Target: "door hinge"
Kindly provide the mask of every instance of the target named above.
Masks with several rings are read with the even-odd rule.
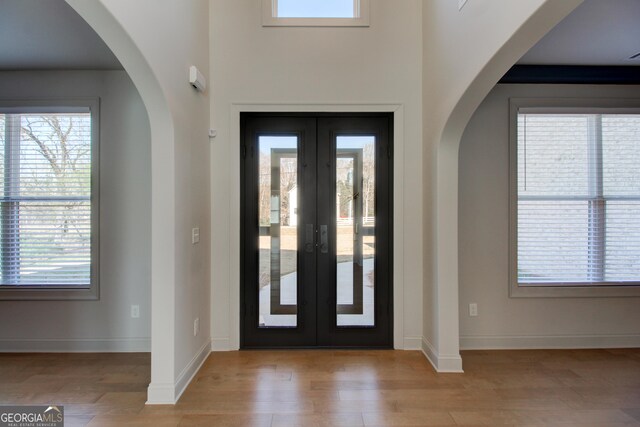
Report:
[[[387,148],[387,155],[390,160],[392,157],[392,150],[390,145],[388,145]]]
[[[246,146],[247,145],[243,145],[242,148],[242,157],[245,158],[246,158],[247,151]]]

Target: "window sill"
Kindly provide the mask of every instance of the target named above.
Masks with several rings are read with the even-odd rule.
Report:
[[[549,284],[547,285],[531,285],[527,286],[515,285],[511,284],[509,295],[512,298],[525,298],[529,297],[534,298],[605,298],[628,297],[640,297],[640,282],[627,285],[599,285],[577,286],[565,286]]]
[[[95,285],[89,288],[76,289],[64,288],[48,288],[44,289],[38,288],[21,288],[6,286],[0,286],[0,301],[52,301],[85,300],[99,300],[98,287]]]
[[[362,18],[278,18],[269,16],[263,18],[262,26],[265,27],[369,27],[369,20]]]

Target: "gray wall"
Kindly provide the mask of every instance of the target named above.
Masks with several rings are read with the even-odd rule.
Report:
[[[475,113],[468,125],[462,139],[459,156],[459,257],[460,291],[459,295],[461,348],[526,348],[617,347],[640,346],[640,298],[508,298],[508,214],[508,190],[509,98],[557,98],[640,98],[640,86],[591,86],[497,85]],[[479,317],[470,317],[468,305],[473,302],[478,304]]]
[[[100,301],[0,301],[0,351],[28,350],[57,351],[150,351],[150,264],[151,246],[150,227],[151,181],[149,120],[142,101],[132,82],[124,71],[73,71],[27,72],[0,72],[0,99],[25,99],[100,97],[101,106],[100,123],[100,292]],[[140,319],[132,319],[130,315],[131,304],[140,304]]]

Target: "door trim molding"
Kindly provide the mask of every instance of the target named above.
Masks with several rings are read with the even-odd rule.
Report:
[[[393,323],[393,348],[398,349],[405,349],[404,334],[404,197],[403,191],[404,129],[404,108],[402,104],[281,104],[235,103],[230,105],[230,137],[228,145],[230,175],[229,188],[230,200],[229,213],[229,283],[228,306],[229,324],[228,337],[213,337],[214,342],[228,339],[229,350],[238,350],[240,346],[240,256],[241,203],[240,154],[239,150],[241,137],[240,112],[259,112],[352,113],[366,113],[370,112],[393,113],[393,144],[394,149],[393,164]]]

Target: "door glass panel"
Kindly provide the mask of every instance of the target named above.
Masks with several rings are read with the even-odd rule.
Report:
[[[294,136],[259,136],[259,189],[258,193],[259,227],[259,271],[258,275],[259,297],[259,307],[258,326],[263,328],[276,327],[297,327],[297,238],[298,212],[298,138]]]
[[[336,140],[336,245],[337,261],[336,276],[337,298],[337,326],[375,326],[374,306],[375,302],[374,288],[375,226],[375,136],[338,136]]]

